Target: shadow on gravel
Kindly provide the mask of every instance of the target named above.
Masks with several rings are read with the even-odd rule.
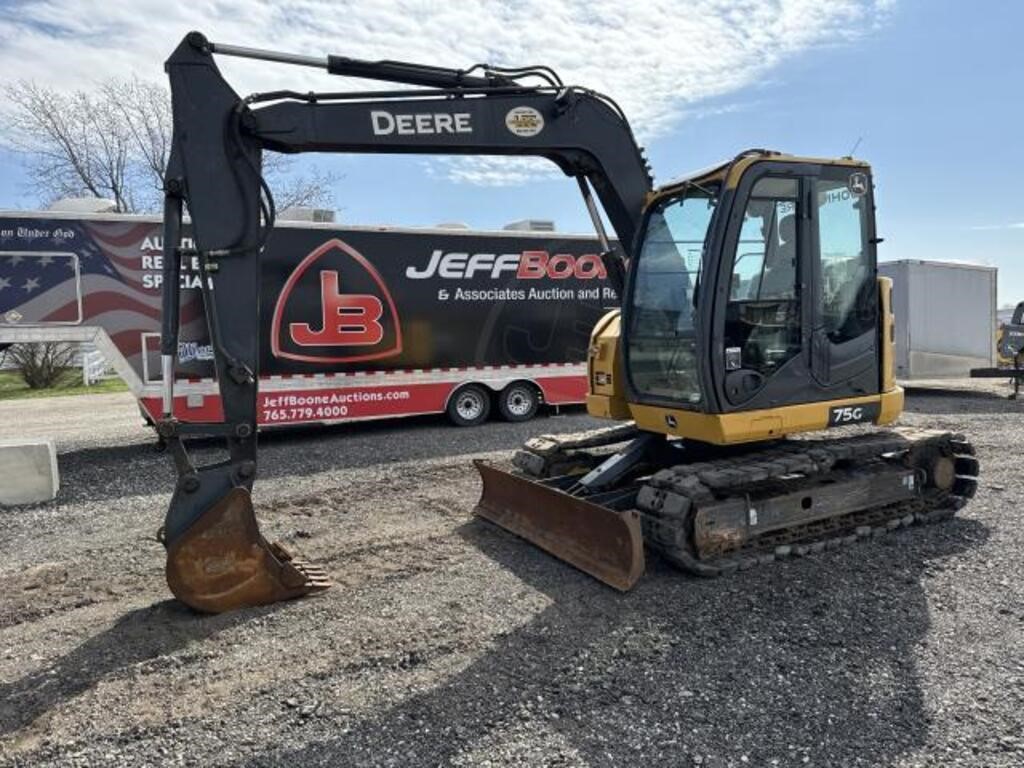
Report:
[[[238,612],[216,616],[200,616],[176,600],[168,600],[126,613],[112,626],[89,639],[52,664],[11,683],[0,685],[0,735],[8,735],[30,724],[46,712],[91,688],[109,675],[119,670],[151,659],[166,666],[180,664],[181,660],[169,655],[194,641],[209,637],[237,624],[254,619],[272,608]]]
[[[732,765],[874,766],[888,764],[925,743],[929,725],[914,659],[930,625],[924,580],[944,568],[943,560],[986,540],[989,531],[975,520],[957,520],[810,558],[776,564],[715,581],[689,579],[656,560],[635,590],[622,596],[479,520],[462,526],[462,536],[554,602],[522,627],[496,639],[496,647],[439,686],[356,723],[345,736],[292,751],[272,751],[243,763],[257,766],[474,765],[490,760],[495,764],[585,764],[593,766],[694,765],[699,755],[705,768]]]
[[[906,384],[902,386],[907,397],[952,397],[960,399],[988,400],[1005,401],[1011,390],[1007,389],[1004,393],[989,390],[946,388],[934,386],[916,386],[912,384]]]
[[[930,388],[906,387],[905,412],[941,415],[970,414],[987,414],[1024,413],[1024,400],[1009,400],[1007,396],[991,392],[946,390]]]

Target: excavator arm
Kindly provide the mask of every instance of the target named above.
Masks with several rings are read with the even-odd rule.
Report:
[[[161,352],[164,391],[163,416],[156,427],[172,453],[179,476],[162,531],[168,553],[167,580],[176,597],[200,611],[217,612],[290,598],[328,587],[327,574],[260,536],[250,496],[257,469],[257,398],[259,363],[260,254],[275,217],[274,202],[261,173],[263,151],[537,156],[547,158],[578,183],[603,246],[610,279],[621,289],[624,271],[605,234],[591,191],[595,192],[625,253],[629,254],[651,184],[650,172],[624,115],[611,100],[590,90],[566,86],[546,67],[505,70],[483,66],[460,70],[390,61],[370,62],[335,56],[301,56],[215,44],[196,32],[185,37],[166,64],[172,92],[173,141],[165,179],[163,313]],[[174,363],[177,355],[180,263],[197,257],[224,418],[220,423],[181,423],[174,418]],[[320,93],[277,91],[241,98],[224,79],[214,61],[215,54],[314,67],[336,74],[419,86],[414,90]],[[187,437],[222,436],[228,445],[225,460],[197,466],[185,446]],[[194,251],[180,248],[184,206],[191,217]]]

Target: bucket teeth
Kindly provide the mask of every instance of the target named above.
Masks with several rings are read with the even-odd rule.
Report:
[[[281,561],[292,561],[294,557],[293,553],[288,549],[279,541],[275,541],[268,544],[271,553]]]
[[[322,566],[300,559],[293,559],[290,564],[304,575],[306,583],[310,588],[310,592],[323,590],[329,588],[332,584],[326,571]]]
[[[275,557],[295,570],[301,577],[301,582],[310,587],[309,592],[322,591],[332,585],[325,568],[320,565],[297,557],[278,540],[267,545]]]

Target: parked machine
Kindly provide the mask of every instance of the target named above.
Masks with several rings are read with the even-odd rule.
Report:
[[[255,476],[260,251],[274,220],[273,201],[260,173],[262,151],[532,155],[546,157],[576,179],[604,248],[604,267],[621,295],[621,309],[610,312],[594,327],[589,350],[587,411],[619,424],[590,434],[532,439],[517,457],[514,474],[479,461],[484,490],[477,512],[617,588],[628,589],[643,572],[645,544],[694,574],[715,575],[755,564],[788,547],[826,548],[857,537],[858,532],[948,517],[975,492],[978,465],[964,437],[940,431],[867,431],[814,439],[792,435],[857,424],[890,424],[900,414],[904,394],[894,381],[891,282],[878,278],[871,167],[851,158],[820,160],[757,150],[655,190],[625,116],[610,98],[566,85],[548,68],[501,69],[480,65],[464,71],[396,62],[296,56],[216,44],[192,32],[166,62],[173,96],[174,140],[166,177],[165,244],[179,243],[183,202],[191,213],[195,248],[178,251],[198,258],[224,416],[222,423],[184,424],[173,419],[180,259],[164,259],[162,355],[165,409],[158,428],[169,444],[180,476],[164,525],[168,582],[175,595],[198,610],[218,611],[294,597],[327,587],[326,573],[261,538],[249,497]],[[326,93],[279,91],[239,98],[223,79],[213,61],[214,53],[323,68],[332,73],[423,86],[416,90]],[[381,319],[372,306],[332,285],[339,298],[324,327],[365,332]],[[213,465],[195,466],[184,441],[196,434],[224,436],[229,457]],[[624,262],[609,247],[592,189],[628,256]]]
[[[999,323],[996,332],[996,345],[998,368],[1015,369],[1020,367],[1017,359],[1024,347],[1024,302],[1018,302],[1008,322]]]
[[[1008,321],[998,323],[995,332],[995,352],[997,365],[993,367],[972,368],[969,375],[973,378],[991,378],[998,379],[1009,378],[1012,388],[1009,399],[1018,399],[1021,383],[1024,378],[1024,302],[1019,302]]]

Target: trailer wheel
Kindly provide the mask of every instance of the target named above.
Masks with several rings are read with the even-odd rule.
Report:
[[[460,388],[450,397],[447,408],[447,414],[450,420],[457,426],[476,426],[486,421],[490,413],[491,401],[488,391],[479,385],[470,384]]]
[[[530,420],[535,416],[540,405],[540,398],[538,390],[532,384],[525,382],[513,382],[498,394],[498,404],[500,413],[505,420],[511,422],[522,422]]]

